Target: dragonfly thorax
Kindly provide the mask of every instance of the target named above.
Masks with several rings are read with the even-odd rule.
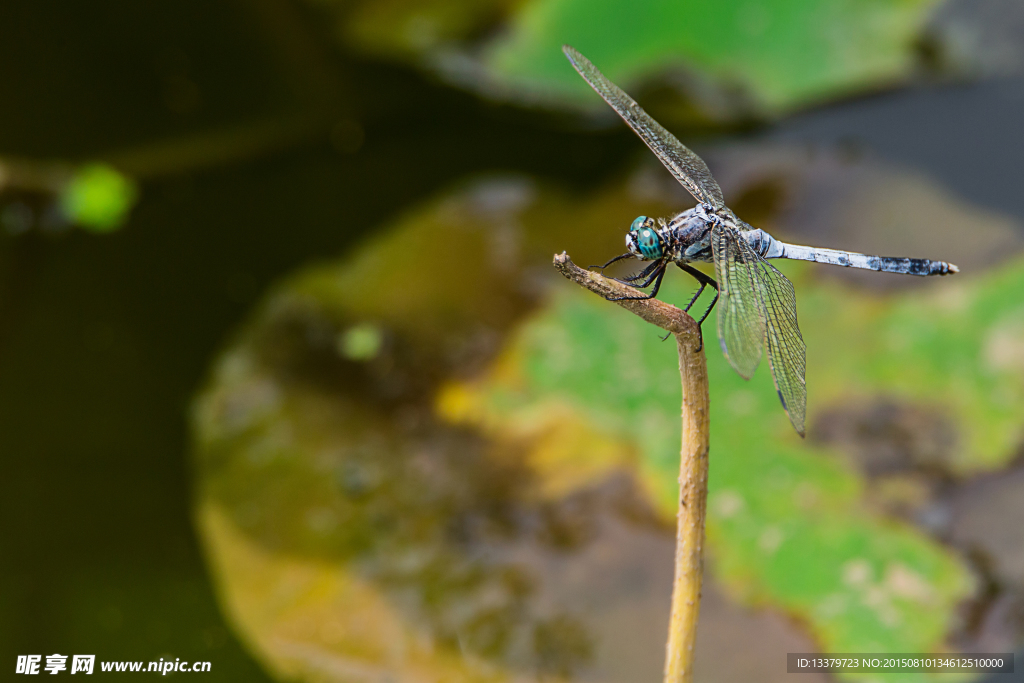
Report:
[[[709,215],[699,206],[674,216],[666,223],[662,233],[662,241],[664,245],[664,255],[673,261],[681,262],[700,261],[711,261],[711,233],[718,216]]]

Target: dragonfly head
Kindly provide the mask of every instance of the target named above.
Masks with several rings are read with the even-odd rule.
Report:
[[[654,219],[646,216],[639,216],[633,222],[626,238],[626,244],[629,251],[640,258],[648,260],[657,260],[664,255],[663,243],[656,228]]]

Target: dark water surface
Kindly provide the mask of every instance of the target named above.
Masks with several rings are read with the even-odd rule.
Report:
[[[266,288],[299,265],[341,253],[404,209],[463,177],[496,169],[520,171],[573,187],[592,187],[644,152],[621,126],[599,134],[574,131],[568,119],[487,104],[402,68],[366,63],[340,53],[316,18],[287,3],[230,1],[61,3],[36,1],[0,5],[0,155],[69,159],[130,158],[144,179],[142,198],[125,230],[106,238],[80,233],[0,236],[0,629],[0,661],[11,662],[17,654],[94,653],[101,659],[177,656],[213,661],[217,680],[262,681],[266,676],[237,642],[218,611],[192,526],[186,410],[212,359]],[[853,142],[944,182],[964,198],[1024,219],[1024,196],[1019,192],[1020,123],[1024,110],[1021,81],[1001,82],[885,95],[805,114],[757,136],[786,141]],[[211,156],[200,150],[184,160],[171,158],[152,146],[268,120],[298,120],[298,130]],[[355,120],[366,142],[338,140]]]
[[[339,253],[408,206],[469,173],[509,168],[587,185],[618,168],[632,146],[626,134],[597,136],[566,132],[542,116],[487,105],[401,69],[359,63],[337,54],[313,21],[284,3],[254,3],[255,9],[283,13],[290,23],[277,35],[280,22],[266,22],[239,2],[185,3],[96,3],[87,8],[68,3],[9,3],[0,8],[0,89],[9,105],[0,109],[0,153],[30,157],[88,158],[119,153],[161,170],[143,185],[142,198],[125,230],[104,239],[81,233],[0,237],[0,446],[4,494],[0,499],[0,661],[31,653],[96,653],[100,659],[156,658],[165,654],[213,661],[220,680],[257,680],[265,676],[234,640],[217,609],[190,520],[191,497],[185,422],[188,404],[214,354],[270,282],[304,263]],[[151,153],[130,150],[246,123],[281,112],[313,119],[307,139],[277,151],[251,153],[227,165],[172,171]],[[301,96],[305,83],[273,57],[282,42],[321,52],[316,65],[338,102]],[[166,69],[184,71],[200,92],[203,104],[179,114],[168,103]],[[356,118],[365,130],[365,143],[354,153],[339,152],[330,142],[334,119]]]
[[[1024,220],[1024,195],[1021,191],[1020,167],[1024,144],[1020,123],[1024,118],[1024,77],[1007,77],[978,83],[918,88],[829,107],[797,116],[780,124],[764,136],[780,142],[854,146],[901,165],[924,171],[966,200]]]

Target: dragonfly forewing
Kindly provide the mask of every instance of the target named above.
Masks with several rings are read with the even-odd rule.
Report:
[[[563,51],[576,70],[641,138],[670,172],[700,202],[710,205],[716,209],[724,207],[724,198],[721,190],[704,161],[646,113],[633,99],[604,76],[590,61],[571,46],[565,45]]]

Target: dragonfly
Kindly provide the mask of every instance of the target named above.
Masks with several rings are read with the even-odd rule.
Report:
[[[794,286],[769,260],[780,258],[802,260],[848,267],[921,276],[944,275],[960,272],[957,266],[942,261],[914,258],[873,256],[865,254],[785,243],[741,220],[726,204],[721,190],[705,162],[656,121],[573,47],[565,45],[563,51],[573,67],[654,153],[671,174],[697,200],[697,206],[669,218],[636,217],[626,235],[627,252],[598,267],[603,269],[624,258],[651,262],[636,274],[618,281],[650,292],[636,297],[609,297],[609,300],[656,298],[668,265],[673,264],[697,280],[699,288],[684,309],[688,313],[708,285],[715,290],[714,299],[698,321],[699,327],[718,303],[717,329],[721,350],[736,373],[749,381],[766,351],[777,394],[797,434],[805,436],[806,394],[806,347],[798,325]],[[689,265],[696,262],[714,264],[714,278]]]

